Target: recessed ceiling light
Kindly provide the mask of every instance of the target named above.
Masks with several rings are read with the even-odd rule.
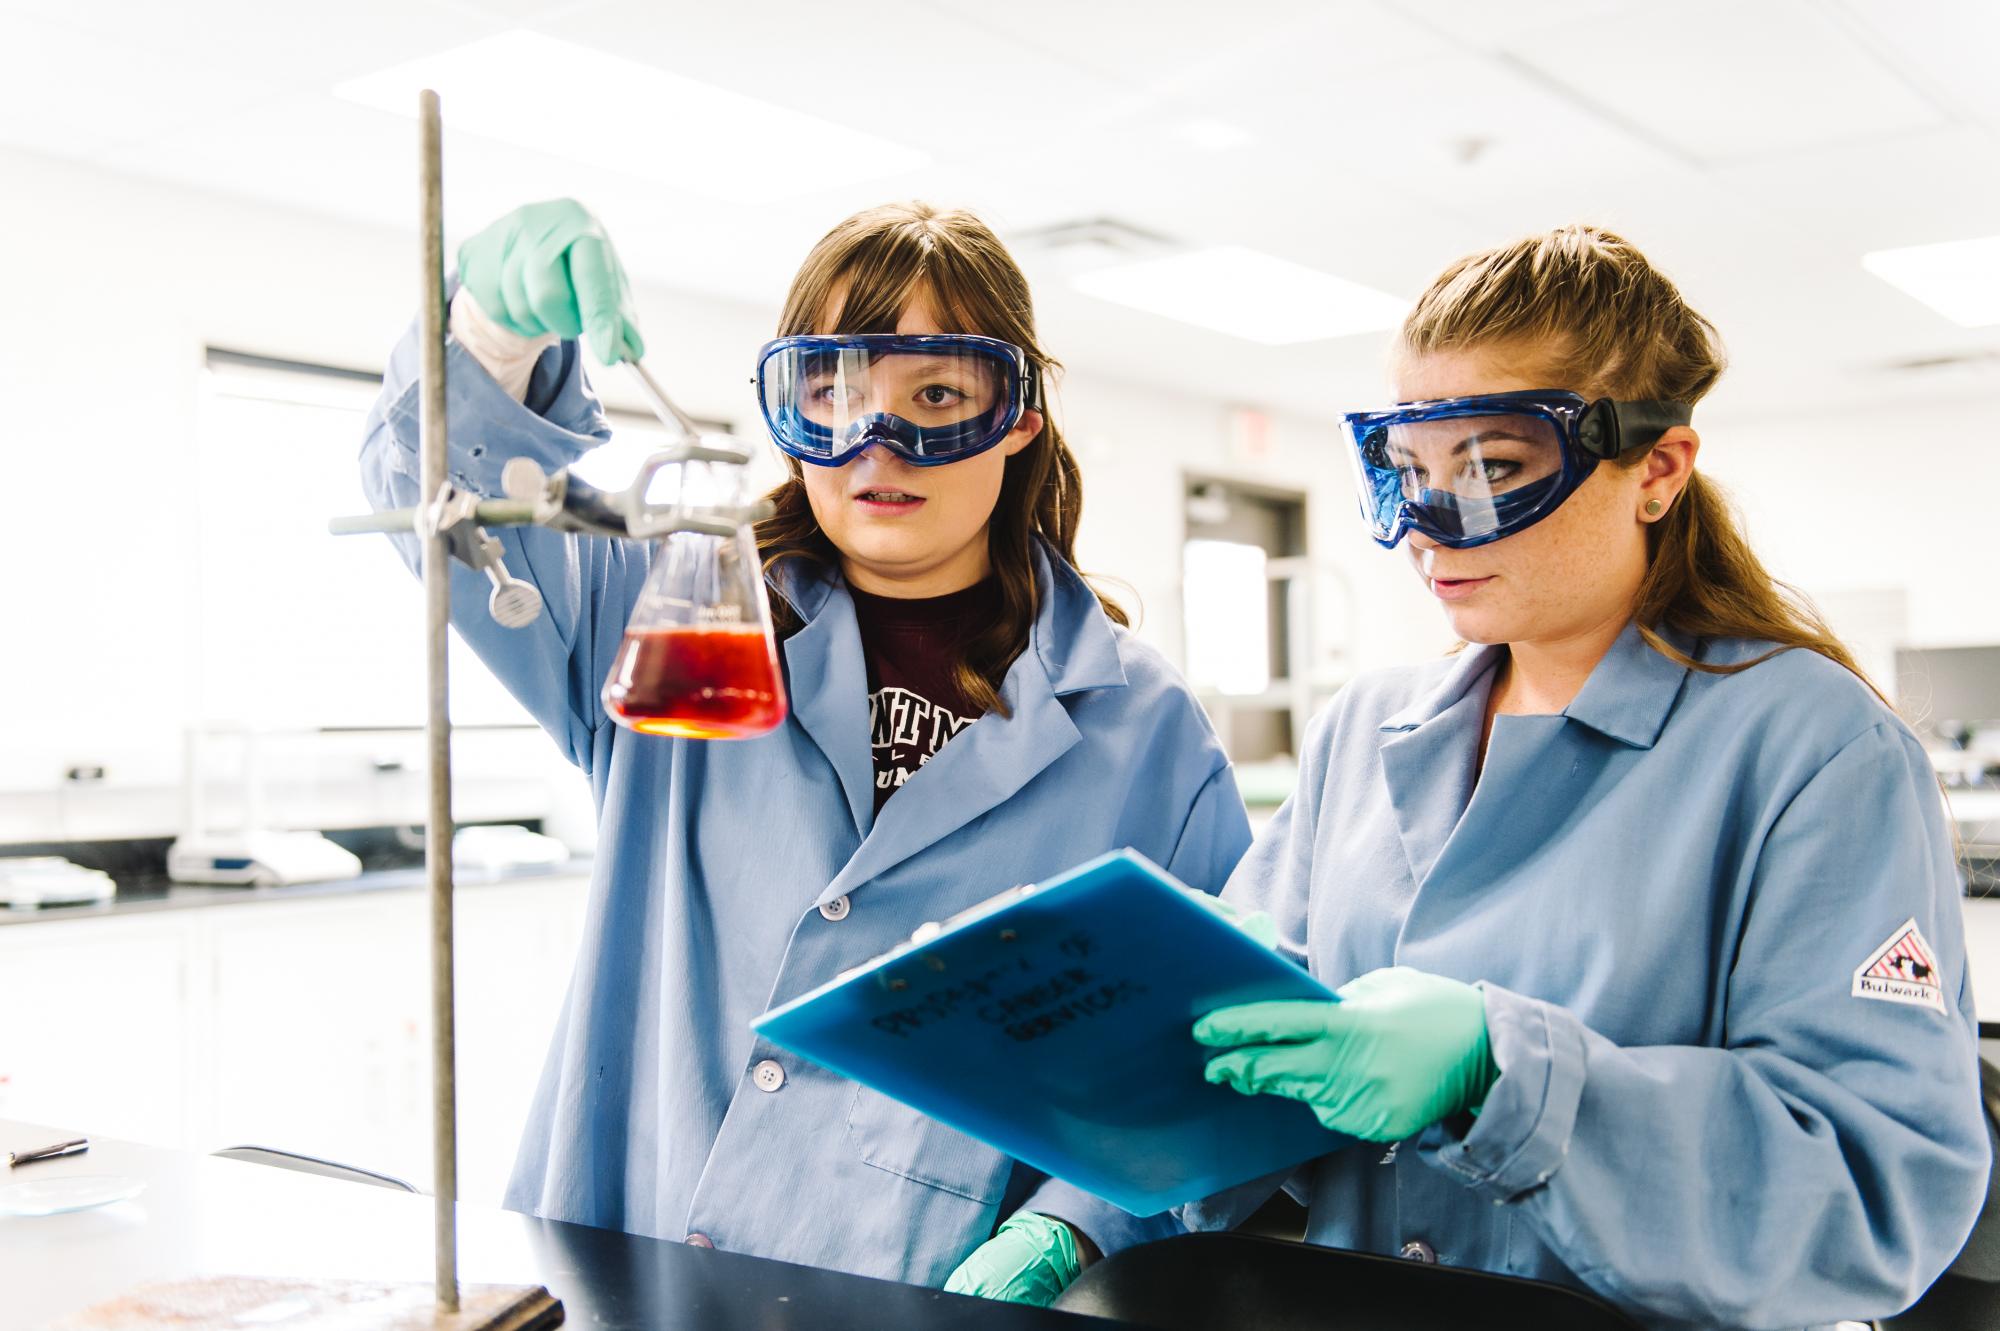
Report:
[[[1268,345],[1299,343],[1391,328],[1403,319],[1409,303],[1397,297],[1296,263],[1242,247],[1227,246],[1190,252],[1093,270],[1072,279],[1079,290],[1105,300]]]
[[[930,161],[921,151],[818,117],[664,71],[654,66],[525,30],[517,29],[338,84],[333,93],[346,101],[413,117],[421,88],[439,92],[445,128],[664,183],[701,195],[740,202],[761,202],[912,171]],[[571,97],[538,96],[522,90],[553,87],[577,90]]]
[[[1862,256],[1863,268],[1963,327],[1977,327],[2000,324],[2000,235],[1981,238],[1875,251]]]

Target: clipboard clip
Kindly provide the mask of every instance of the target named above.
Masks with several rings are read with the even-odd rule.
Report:
[[[913,930],[909,938],[880,960],[887,961],[918,948],[951,930],[1012,903],[1038,890],[1038,884],[1017,884],[939,921],[925,921]],[[909,987],[909,980],[891,973],[887,966],[881,966],[873,977],[877,987],[889,991],[903,991]],[[931,971],[939,973],[947,972],[948,964],[941,956],[925,955],[922,960]],[[1020,939],[1016,928],[1008,927],[998,931],[999,942],[1014,943]],[[865,963],[837,976],[836,980],[843,980],[878,963]]]

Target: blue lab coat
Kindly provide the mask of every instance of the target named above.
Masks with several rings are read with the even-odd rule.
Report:
[[[864,661],[852,602],[837,573],[794,567],[775,583],[806,621],[782,646],[793,714],[776,732],[750,741],[702,742],[635,735],[608,720],[598,693],[647,570],[647,545],[516,527],[499,532],[511,572],[539,586],[547,611],[525,630],[501,629],[487,615],[484,577],[454,570],[454,625],[592,783],[601,825],[581,953],[525,1132],[506,1202],[544,1216],[934,1286],[1018,1206],[1070,1219],[1107,1252],[1177,1230],[1169,1216],[1140,1221],[886,1098],[753,1038],[751,1019],[905,940],[916,927],[1119,846],[1134,846],[1201,890],[1217,891],[1249,843],[1248,823],[1226,756],[1187,687],[1157,653],[1108,620],[1077,572],[1045,548],[1038,557],[1040,617],[1000,691],[1010,715],[986,714],[949,742],[876,815]],[[571,343],[549,349],[538,363],[524,405],[511,399],[454,340],[448,349],[449,475],[457,486],[497,496],[505,461],[523,455],[553,471],[609,436]],[[413,334],[396,348],[360,454],[365,489],[378,507],[417,502],[418,352]],[[416,562],[415,538],[396,538],[406,561]]]
[[[1341,693],[1310,729],[1299,789],[1233,875],[1223,899],[1275,915],[1287,950],[1331,986],[1395,963],[1484,985],[1492,1052],[1501,1073],[1477,1118],[1438,1125],[1393,1149],[1364,1143],[1314,1162],[1288,1185],[1309,1204],[1311,1242],[1405,1256],[1589,1287],[1658,1327],[1788,1328],[1889,1314],[1911,1303],[1956,1254],[1981,1203],[1988,1164],[1952,842],[1933,769],[1913,736],[1854,676],[1813,652],[1791,650],[1733,676],[1689,671],[1645,645],[1630,625],[1562,715],[1497,716],[1482,772],[1475,753],[1490,682],[1505,649],[1475,646],[1444,662],[1364,676]],[[1934,953],[1941,980],[1938,1009],[1854,995],[1855,973],[1911,919]],[[1230,1227],[1277,1185],[1268,1179],[1185,1210],[1190,1228]],[[1740,663],[1767,648],[1728,640],[1699,648],[1699,660]]]

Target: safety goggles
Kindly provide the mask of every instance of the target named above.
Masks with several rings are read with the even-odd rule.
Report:
[[[1655,400],[1622,402],[1604,398],[1591,402],[1569,391],[1541,390],[1404,403],[1386,411],[1343,415],[1343,431],[1356,472],[1362,513],[1376,542],[1393,548],[1412,528],[1445,547],[1466,548],[1487,544],[1523,530],[1551,514],[1577,489],[1600,462],[1649,449],[1668,429],[1691,421],[1691,404]]]
[[[1040,410],[1039,376],[1023,349],[1010,343],[976,335],[855,334],[780,338],[765,345],[759,355],[756,378],[764,418],[778,446],[787,454],[821,466],[841,466],[873,443],[918,466],[940,465],[970,458],[1002,441],[1028,410]]]

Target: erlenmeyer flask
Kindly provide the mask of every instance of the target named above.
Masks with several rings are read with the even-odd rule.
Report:
[[[788,711],[759,556],[751,527],[740,524],[731,536],[680,530],[655,541],[649,575],[627,625],[624,638],[602,690],[603,703],[615,722],[642,733],[700,739],[741,739],[765,734],[783,722]],[[714,470],[709,464],[689,464],[688,470]],[[684,481],[692,495],[695,476]]]

